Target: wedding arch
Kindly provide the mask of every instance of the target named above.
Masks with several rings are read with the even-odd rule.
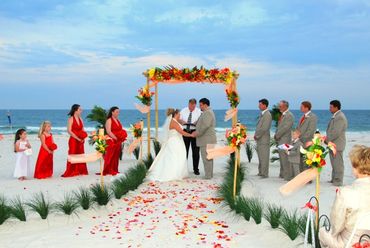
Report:
[[[207,69],[202,66],[198,68],[197,66],[190,68],[177,68],[173,66],[166,66],[162,68],[157,67],[148,69],[142,74],[146,77],[146,85],[139,89],[139,93],[136,97],[140,100],[143,105],[136,105],[138,110],[147,115],[147,153],[151,154],[151,118],[151,113],[150,109],[152,104],[152,98],[154,95],[155,125],[155,139],[158,140],[158,97],[159,93],[158,84],[160,83],[172,85],[183,83],[206,83],[212,85],[221,84],[225,86],[226,95],[230,105],[230,109],[226,112],[225,121],[232,120],[232,127],[236,126],[238,121],[237,114],[237,107],[240,102],[239,96],[237,92],[237,80],[239,76],[238,72],[231,70],[228,68],[217,68]],[[236,152],[235,161],[234,186],[234,198],[236,191],[236,186],[237,168],[240,163],[240,144],[239,141],[232,149],[228,149],[229,154],[231,150]],[[150,88],[155,88],[153,93]]]

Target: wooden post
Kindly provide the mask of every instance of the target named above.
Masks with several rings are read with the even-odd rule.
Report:
[[[239,149],[237,148],[235,152],[235,156],[234,161],[235,159],[234,166],[234,174],[233,191],[233,195],[234,201],[236,196],[236,191],[237,177],[238,167],[239,167],[238,163],[238,159],[237,159],[239,155]]]
[[[103,168],[103,158],[104,157],[100,158],[100,182],[102,190],[104,191],[104,183]]]
[[[320,200],[320,172],[319,172],[316,177],[316,193],[317,203],[316,220],[316,230],[318,230],[319,226],[319,218],[320,214],[319,216]]]
[[[155,139],[158,140],[158,125],[159,121],[158,116],[158,83],[156,83],[155,86]]]
[[[147,143],[148,153],[148,157],[151,153],[151,148],[150,150],[151,142],[150,126],[150,122],[151,112],[149,109],[149,112],[147,114]],[[150,81],[148,77],[147,78],[147,86],[150,91],[149,86]]]

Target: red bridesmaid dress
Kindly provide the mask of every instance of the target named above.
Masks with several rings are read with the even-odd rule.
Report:
[[[81,175],[88,175],[88,172],[86,163],[82,163],[72,164],[71,163],[67,161],[67,163],[66,170],[62,176],[63,177],[71,177]],[[79,154],[84,154],[84,142],[81,142],[77,140],[71,136],[69,139],[69,146],[68,155]],[[73,133],[81,139],[83,139],[87,137],[87,133],[83,130],[83,124],[80,118],[79,123],[77,123],[77,122],[74,116],[73,115],[73,120],[71,130]]]
[[[127,136],[127,132],[122,128],[122,125],[119,120],[114,120],[116,119],[111,118],[111,131],[117,138],[117,140],[109,139],[107,141],[107,145],[106,152],[104,156],[104,167],[103,174],[106,175],[115,175],[119,173],[118,168],[122,142],[126,140]]]
[[[53,172],[53,154],[51,154],[46,150],[44,149],[42,145],[41,145],[38,156],[35,168],[34,177],[34,178],[41,179],[48,178],[52,176]],[[53,141],[52,134],[48,135],[50,136],[45,136],[45,143],[51,151],[52,150],[56,150],[56,145]]]

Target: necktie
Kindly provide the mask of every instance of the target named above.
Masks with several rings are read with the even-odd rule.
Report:
[[[192,119],[192,113],[191,111],[188,117],[186,128],[187,131],[190,131],[190,126]]]
[[[304,121],[306,116],[304,115],[303,115],[300,120],[300,124],[301,126]]]

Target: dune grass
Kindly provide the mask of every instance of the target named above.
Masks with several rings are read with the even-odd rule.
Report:
[[[250,198],[249,203],[250,210],[251,214],[251,216],[254,220],[256,224],[260,224],[262,221],[263,212],[264,208],[264,202],[259,198],[253,197],[255,198]]]
[[[270,224],[271,228],[275,229],[279,227],[281,216],[283,215],[284,211],[284,209],[280,206],[278,206],[274,204],[268,204],[266,208],[264,213],[264,217]]]
[[[97,183],[93,185],[92,185],[90,189],[92,194],[92,201],[96,203],[100,206],[106,206],[109,202],[112,196],[109,187],[103,187],[99,184],[101,183]]]
[[[7,200],[4,195],[0,196],[0,225],[2,225],[5,221],[11,217],[11,210],[9,206],[8,205]]]
[[[292,240],[294,240],[299,236],[300,232],[300,219],[301,217],[297,214],[297,210],[290,212],[284,211],[284,212],[281,218],[279,230],[280,230],[286,234]]]
[[[31,211],[39,214],[42,219],[46,219],[50,213],[54,210],[54,204],[49,201],[51,200],[46,199],[42,191],[39,193],[35,194],[32,199],[28,202],[26,202],[26,204],[30,209]]]
[[[25,221],[27,220],[25,207],[25,203],[21,200],[20,196],[16,196],[15,198],[11,200],[10,205],[11,215],[15,218],[21,221]]]
[[[78,204],[83,208],[81,209],[88,210],[93,204],[91,193],[89,189],[88,188],[80,187],[78,190],[73,192],[74,195]]]
[[[161,149],[161,144],[158,140],[154,139],[153,142],[153,146],[156,157],[157,156]]]
[[[67,215],[77,214],[77,211],[80,206],[78,199],[71,194],[70,193],[66,193],[62,201],[56,203],[55,206],[56,210],[57,210]]]

